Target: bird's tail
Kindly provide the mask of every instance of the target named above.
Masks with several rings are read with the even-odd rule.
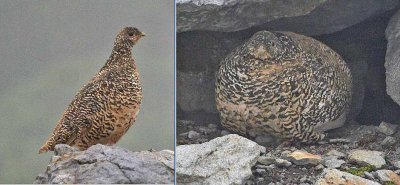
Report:
[[[54,143],[53,138],[50,138],[39,150],[39,154],[48,152],[49,151],[53,150],[54,147]]]

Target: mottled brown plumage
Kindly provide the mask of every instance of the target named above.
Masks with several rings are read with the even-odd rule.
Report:
[[[327,46],[311,38],[288,32],[272,32],[262,31],[257,33],[242,46],[231,52],[220,65],[216,82],[216,103],[220,116],[222,125],[228,129],[244,135],[255,135],[271,134],[286,139],[309,143],[321,140],[324,131],[341,126],[345,122],[351,100],[352,81],[350,71],[341,57]]]
[[[54,149],[55,144],[66,144],[77,147],[82,150],[98,143],[111,145],[116,143],[126,132],[134,122],[138,113],[142,99],[142,90],[136,65],[131,53],[131,49],[144,34],[134,27],[126,27],[117,35],[111,55],[105,64],[97,74],[79,91],[62,116],[46,143],[40,148],[39,153],[47,152]]]

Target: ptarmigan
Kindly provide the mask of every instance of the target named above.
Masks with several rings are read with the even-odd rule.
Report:
[[[139,78],[139,74],[136,66],[135,61],[132,57],[131,48],[146,34],[133,27],[127,27],[121,30],[117,35],[111,55],[105,64],[97,74],[79,91],[62,116],[46,143],[40,148],[39,153],[42,153],[53,150],[56,144],[66,144],[77,147],[82,150],[98,143],[110,145],[115,144],[127,131],[134,122],[139,111],[142,99],[142,90]]]
[[[309,143],[318,141],[324,137],[323,132],[343,125],[346,120],[351,100],[351,94],[352,82],[350,70],[340,56],[327,46],[311,38],[288,32],[274,32],[262,31],[255,34],[242,46],[237,48],[228,55],[220,64],[216,82],[216,103],[220,116],[222,125],[228,129],[247,136],[269,134],[293,141],[297,141]]]

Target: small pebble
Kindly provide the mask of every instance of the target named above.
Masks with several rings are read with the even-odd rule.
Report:
[[[267,174],[266,173],[266,169],[265,169],[259,168],[261,169],[257,169],[255,170],[256,172],[257,173],[261,175]]]
[[[393,165],[396,169],[400,169],[400,161],[397,161],[393,163]]]
[[[321,164],[320,164],[314,167],[316,168],[313,169],[317,170],[321,170],[324,169],[324,166]]]
[[[180,134],[178,134],[180,135],[178,136],[187,137],[188,133],[189,132],[185,132]]]
[[[384,146],[388,147],[393,145],[397,142],[395,138],[391,136],[387,136],[380,144],[383,146]]]
[[[269,167],[268,166],[260,164],[255,166],[257,168],[261,168],[265,169]]]
[[[384,134],[390,136],[388,135],[393,135],[396,131],[398,127],[398,125],[391,124],[386,122],[381,122],[378,128],[378,131]]]
[[[373,180],[375,180],[374,175],[372,173],[368,172],[364,172],[364,176],[368,179]]]
[[[343,158],[347,155],[343,153],[333,149],[334,150],[331,150],[325,155],[329,156],[333,156],[339,158]]]
[[[274,163],[275,162],[275,158],[274,158],[270,156],[259,156],[257,160],[258,162],[264,165],[269,165]]]
[[[301,183],[304,183],[308,181],[308,178],[306,177],[302,177],[300,180]]]
[[[194,131],[189,131],[188,134],[188,138],[191,139],[195,139],[199,137],[200,135],[198,132]]]
[[[350,143],[350,141],[351,140],[342,138],[338,138],[336,139],[329,139],[329,143],[335,144],[336,143]]]
[[[276,159],[275,162],[276,166],[281,167],[288,167],[292,165],[292,163],[284,159]]]
[[[282,152],[281,153],[281,157],[285,158],[292,152],[290,151],[286,150]]]
[[[208,128],[214,129],[218,127],[216,124],[208,124]]]
[[[230,132],[226,130],[222,130],[221,133],[222,137],[223,136],[231,134]]]

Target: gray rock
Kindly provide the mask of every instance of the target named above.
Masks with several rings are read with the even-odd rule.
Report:
[[[386,89],[387,93],[396,103],[400,105],[400,72],[399,74],[400,68],[400,30],[400,11],[398,11],[390,20],[387,28],[385,33],[387,41],[388,41],[386,54],[385,58],[386,80]]]
[[[257,169],[255,170],[256,172],[257,173],[261,175],[262,175],[266,174],[266,170],[261,168],[262,169]]]
[[[274,157],[268,156],[259,156],[257,160],[257,162],[259,162],[261,164],[265,165],[269,165],[274,163],[276,159]]]
[[[275,160],[275,162],[276,166],[281,167],[288,167],[292,165],[292,163],[284,159],[279,159],[279,158]]]
[[[54,147],[54,152],[56,156],[61,156],[67,153],[71,153],[74,152],[79,151],[78,149],[65,144],[59,144]]]
[[[400,184],[400,176],[397,175],[397,174],[390,170],[377,170],[376,173],[377,178],[383,183],[388,182],[393,182],[395,184]]]
[[[150,151],[132,152],[126,149],[114,146],[106,146],[98,144],[91,147],[84,151],[77,151],[64,145],[56,145],[57,149],[55,153],[63,155],[49,164],[45,173],[38,175],[34,183],[69,184],[83,184],[87,183],[92,184],[100,184],[105,183],[109,184],[122,183],[142,184],[165,183],[174,183],[174,153],[170,151],[148,152]]]
[[[332,33],[353,25],[373,16],[394,8],[398,5],[398,1],[394,0],[384,0],[380,1],[368,0],[336,1],[338,0],[314,0],[310,1],[304,0],[290,0],[286,1],[274,0],[265,1],[253,0],[242,1],[238,0],[177,0],[177,31],[181,32],[197,30],[203,30],[229,32],[247,29],[253,27],[260,27],[260,29],[275,30],[284,30],[291,31],[306,35],[316,35]]]
[[[365,150],[354,150],[350,152],[349,157],[349,161],[357,163],[357,164],[365,166],[366,165],[371,165],[378,169],[382,168],[382,166],[386,165],[386,162],[384,158],[384,152]]]
[[[324,169],[324,166],[321,164],[318,165],[313,168],[316,170],[320,170]]]
[[[336,169],[324,169],[324,170],[321,175],[317,178],[315,185],[322,185],[341,184],[345,184],[364,185],[379,185],[379,183],[370,180],[357,176],[353,175],[349,173],[340,171]]]
[[[190,139],[194,139],[199,137],[200,135],[198,132],[194,131],[189,131],[188,134],[188,138]]]
[[[380,144],[385,147],[388,147],[393,145],[397,142],[395,138],[391,136],[387,136]]]
[[[386,122],[381,122],[378,128],[378,131],[385,134],[386,135],[392,135],[397,131],[398,125],[391,124]]]
[[[393,163],[393,165],[396,169],[400,169],[400,161],[397,161]]]
[[[343,153],[333,149],[334,150],[331,150],[327,153],[325,154],[328,156],[338,158],[343,158],[347,155]]]
[[[221,133],[222,137],[223,136],[231,134],[230,132],[226,130],[222,130]]]
[[[200,144],[188,145],[181,145],[176,147],[176,155],[177,153],[176,165],[177,183],[182,184],[243,184],[252,174],[251,167],[255,165],[260,154],[265,152],[265,148],[250,140],[235,134],[232,134],[221,137],[219,137],[208,142]]]
[[[329,139],[329,143],[335,144],[338,143],[350,143],[350,140],[348,139],[336,138],[338,139]]]
[[[329,158],[325,160],[324,161],[324,165],[328,168],[334,168],[332,169],[340,168],[342,164],[343,164],[347,163],[343,160],[338,159],[334,158]]]
[[[215,124],[208,124],[208,128],[213,129],[215,129],[219,127]]]
[[[366,171],[365,170],[364,175],[367,179],[374,180],[375,180],[374,175],[371,173]]]

